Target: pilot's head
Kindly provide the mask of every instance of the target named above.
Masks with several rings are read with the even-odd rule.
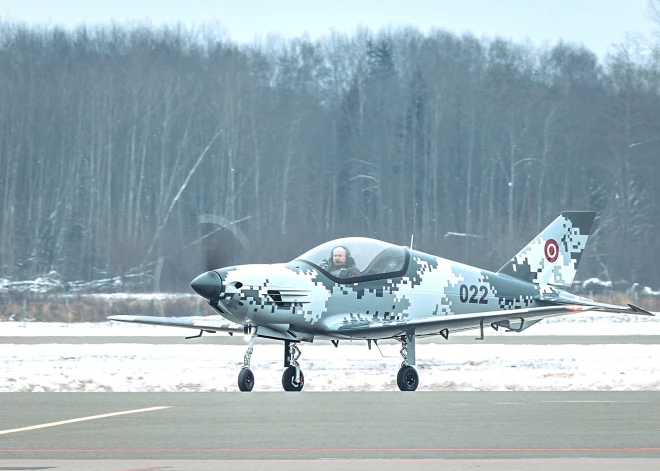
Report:
[[[332,259],[333,265],[338,267],[346,265],[347,259],[350,255],[350,252],[345,247],[341,246],[336,246],[332,251]]]

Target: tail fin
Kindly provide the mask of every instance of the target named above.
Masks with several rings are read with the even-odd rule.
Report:
[[[596,214],[595,212],[562,212],[555,220],[503,267],[497,272],[522,280],[537,284],[547,284],[568,287],[572,284]]]

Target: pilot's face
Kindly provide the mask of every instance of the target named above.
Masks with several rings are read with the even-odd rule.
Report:
[[[346,261],[346,251],[342,247],[338,247],[333,250],[333,264],[336,266],[341,266],[345,265]]]

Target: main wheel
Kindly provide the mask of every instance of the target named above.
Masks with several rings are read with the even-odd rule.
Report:
[[[246,368],[240,371],[238,378],[238,387],[241,392],[248,392],[252,390],[254,386],[254,376],[251,370]]]
[[[304,384],[304,376],[301,370],[300,372],[300,380],[297,384],[295,380],[296,372],[296,368],[293,366],[289,366],[284,372],[282,378],[282,384],[285,391],[302,391]]]
[[[399,371],[397,375],[397,385],[401,391],[415,391],[419,384],[419,379],[418,374],[414,367],[409,365],[407,365],[402,367]]]

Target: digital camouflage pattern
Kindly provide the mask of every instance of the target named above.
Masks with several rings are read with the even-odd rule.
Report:
[[[564,212],[557,217],[543,232],[522,250],[498,272],[516,278],[536,284],[570,287],[575,277],[580,259],[585,248],[596,213],[592,212]]]
[[[358,277],[351,280],[332,279],[317,266],[302,259],[285,264],[261,265],[247,265],[217,270],[223,281],[224,289],[218,301],[218,309],[236,322],[260,325],[288,326],[286,330],[339,338],[379,338],[386,329],[392,337],[405,332],[405,321],[437,318],[451,315],[546,306],[542,294],[570,297],[571,301],[579,299],[559,290],[555,286],[567,286],[572,282],[594,218],[594,213],[567,212],[562,214],[497,273],[490,272],[417,251],[406,249],[405,271],[398,276],[383,275],[381,279],[363,281]],[[333,242],[350,247],[365,239],[349,238]],[[429,330],[420,324],[417,329],[421,335],[435,333],[439,330],[434,324]],[[550,250],[547,241],[558,241]]]

